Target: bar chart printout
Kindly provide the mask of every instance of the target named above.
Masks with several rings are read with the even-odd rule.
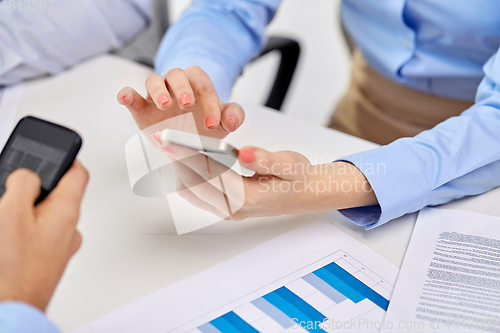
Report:
[[[268,332],[277,332],[288,331],[295,332],[299,329],[314,332],[324,332],[346,328],[355,330],[358,323],[369,331],[378,331],[375,321],[381,322],[388,307],[390,296],[393,286],[362,266],[363,265],[343,251],[339,251],[330,256],[336,260],[262,296],[198,327],[191,333]],[[345,318],[356,320],[345,325]],[[367,325],[370,319],[374,324]]]
[[[383,322],[399,271],[396,267],[369,248],[325,220],[318,220],[295,229],[186,279],[180,281],[85,325],[71,333],[107,333],[111,332],[130,333],[144,332],[153,333],[261,332],[266,333],[291,332],[378,332]]]

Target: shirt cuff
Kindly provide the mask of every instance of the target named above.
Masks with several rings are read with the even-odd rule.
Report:
[[[60,333],[60,331],[45,315],[42,311],[28,304],[14,301],[9,301],[5,302],[0,302],[0,332],[11,333]]]
[[[405,147],[405,139],[400,139],[386,146],[348,156],[335,161],[344,161],[352,163],[364,174],[371,186],[378,200],[379,205],[338,210],[340,213],[357,225],[364,226],[368,230],[384,224],[389,221],[420,209],[426,205],[427,199],[431,193],[431,189],[424,174],[425,167],[415,153]]]
[[[197,66],[207,73],[213,83],[219,98],[221,101],[226,102],[230,99],[232,88],[234,82],[221,65],[214,61],[209,59],[197,58],[199,57],[192,58],[182,57],[184,58],[173,59],[167,62],[156,61],[155,68],[156,73],[162,76],[167,73],[170,69],[177,68],[185,69],[192,66]],[[157,59],[162,58],[157,56]]]

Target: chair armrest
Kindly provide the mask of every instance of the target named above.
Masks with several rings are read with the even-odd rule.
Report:
[[[270,37],[266,46],[258,58],[272,51],[279,51],[281,54],[281,60],[277,74],[269,96],[265,105],[279,111],[288,91],[290,85],[297,65],[300,54],[300,46],[298,42],[292,39],[283,37]]]

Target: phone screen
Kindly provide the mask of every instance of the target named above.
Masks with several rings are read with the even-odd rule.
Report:
[[[5,181],[10,173],[19,168],[27,168],[39,174],[42,182],[42,189],[48,192],[51,191],[61,176],[61,171],[69,154],[79,143],[75,141],[75,136],[79,139],[78,135],[72,131],[63,127],[30,117],[21,121],[12,134],[0,157],[0,196],[2,196],[5,190]]]

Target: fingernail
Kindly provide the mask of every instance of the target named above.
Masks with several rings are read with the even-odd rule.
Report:
[[[208,128],[213,127],[216,123],[215,118],[213,116],[209,116],[208,118],[207,116],[206,123],[206,127]]]
[[[189,95],[187,94],[183,94],[180,99],[180,102],[182,106],[185,106],[191,103],[191,99]]]
[[[126,104],[126,103],[125,99],[127,98],[127,94],[123,94],[120,99],[120,103],[125,104]]]
[[[230,116],[229,118],[232,122],[234,124],[235,130],[238,126],[238,123],[235,117],[234,116]]]
[[[162,143],[161,136],[160,132],[156,133],[155,132],[152,136],[153,138],[157,143],[157,144],[161,146]]]
[[[161,95],[158,100],[161,105],[164,105],[168,103],[168,100],[167,96],[163,95]]]
[[[239,151],[239,158],[242,162],[247,163],[252,163],[255,159],[255,152],[251,150],[245,149]]]
[[[164,145],[166,146],[161,146],[161,150],[168,154],[172,154],[171,155],[175,154],[175,152],[171,146],[169,145]]]

